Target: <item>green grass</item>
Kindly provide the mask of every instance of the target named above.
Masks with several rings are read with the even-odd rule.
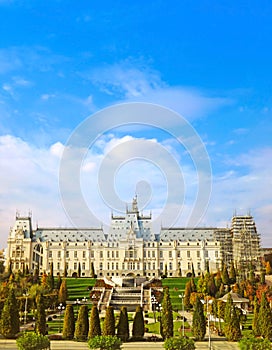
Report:
[[[182,303],[181,298],[179,298],[180,293],[184,293],[186,284],[192,278],[186,277],[180,277],[176,278],[166,278],[162,280],[163,287],[167,286],[169,287],[169,291],[173,310],[181,310],[182,308]],[[197,283],[198,278],[194,278],[196,285]]]
[[[68,295],[68,300],[70,301],[74,301],[77,299],[81,300],[85,297],[89,300],[90,290],[88,290],[88,287],[93,287],[95,283],[96,279],[90,278],[68,278],[66,279],[67,283]]]

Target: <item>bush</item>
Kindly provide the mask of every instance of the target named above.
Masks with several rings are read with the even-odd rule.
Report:
[[[185,337],[181,337],[175,338],[177,337],[171,337],[166,340],[164,344],[164,348],[167,350],[194,350],[195,348],[194,341],[191,339]]]
[[[88,346],[89,344],[90,349],[111,350],[120,349],[121,347],[122,342],[121,341],[117,336],[113,336],[107,335],[109,336],[96,336],[88,341]]]
[[[16,340],[17,345],[19,350],[34,350],[49,349],[50,347],[50,343],[49,338],[40,334],[36,334],[35,332],[27,332],[29,333],[25,333],[20,337]]]
[[[252,334],[240,340],[238,344],[239,344],[239,346],[240,350],[271,350],[271,344],[269,340],[267,339],[259,338],[255,338]]]

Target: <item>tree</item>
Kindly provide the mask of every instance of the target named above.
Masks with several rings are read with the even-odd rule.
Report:
[[[119,320],[117,328],[117,335],[121,340],[126,342],[128,340],[129,336],[129,326],[128,319],[127,308],[123,306],[124,307],[121,307],[120,313]]]
[[[141,338],[144,336],[144,327],[145,329],[144,323],[143,312],[142,307],[138,306],[137,306],[134,318],[133,323],[132,333],[133,337],[140,339]]]
[[[192,306],[190,302],[190,296],[193,291],[192,289],[192,285],[191,280],[187,282],[185,286],[184,299],[184,307],[187,309],[191,308]]]
[[[81,275],[81,265],[79,261],[78,266],[78,270],[77,275],[80,279]]]
[[[168,287],[164,288],[164,294],[162,302],[162,307],[161,326],[161,330],[163,339],[167,339],[168,338],[173,337],[173,314],[171,301]]]
[[[35,332],[39,334],[45,335],[47,330],[46,327],[46,315],[45,311],[44,298],[42,294],[37,297],[37,306],[36,319],[35,328]]]
[[[89,339],[97,336],[101,336],[101,329],[100,322],[99,313],[98,309],[96,305],[93,305],[91,311],[89,326],[89,330],[88,337]]]
[[[1,331],[2,335],[6,338],[15,338],[16,335],[19,331],[19,310],[14,290],[15,289],[11,288],[5,301],[1,317]]]
[[[107,336],[108,335],[114,336],[115,334],[115,323],[114,310],[112,306],[108,306],[106,310],[105,321],[104,319],[103,328],[103,335]]]
[[[231,295],[229,294],[225,308],[225,312],[224,321],[225,321],[224,330],[227,340],[234,341],[238,341],[241,337],[241,333],[239,320]]]
[[[94,263],[92,262],[91,261],[90,270],[90,277],[93,278],[95,277]]]
[[[205,336],[206,330],[206,322],[203,309],[203,305],[200,299],[197,296],[196,301],[194,307],[193,317],[192,326],[192,331],[193,335],[196,340],[203,340]]]
[[[53,262],[51,262],[50,267],[50,272],[48,276],[48,286],[51,292],[54,288],[54,277],[53,266]]]
[[[228,271],[227,266],[224,264],[221,276],[222,277],[222,281],[224,285],[229,285],[230,283],[230,281]]]
[[[230,267],[229,276],[230,284],[232,284],[236,283],[236,272],[233,261],[232,262]]]
[[[271,275],[272,273],[272,269],[270,261],[267,261],[266,264],[266,268],[265,266],[266,271],[266,275]]]
[[[60,274],[58,274],[56,286],[56,289],[59,290],[62,283],[62,280]]]
[[[259,318],[259,303],[257,298],[255,295],[254,302],[254,314],[252,322],[252,328],[255,336],[259,336],[260,335]]]
[[[272,338],[272,312],[271,310],[265,293],[262,293],[262,295],[260,307],[258,317],[258,323],[260,334],[263,338],[269,339]]]
[[[68,304],[66,307],[64,316],[63,331],[63,338],[66,339],[71,340],[74,338],[75,328],[75,318],[73,306],[72,304]]]
[[[58,299],[59,303],[61,303],[65,304],[67,299],[68,299],[68,292],[67,288],[66,279],[63,279],[60,287],[58,295]]]
[[[78,316],[75,329],[75,339],[79,341],[86,341],[88,337],[89,328],[88,311],[88,306],[86,305],[81,305],[80,310],[79,308]]]
[[[63,276],[64,277],[66,278],[68,275],[67,265],[65,265]]]

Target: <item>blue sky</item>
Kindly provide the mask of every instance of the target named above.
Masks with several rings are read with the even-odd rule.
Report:
[[[194,128],[206,146],[212,169],[212,191],[207,211],[199,223],[208,226],[227,226],[235,210],[242,215],[250,210],[256,221],[264,246],[272,246],[271,230],[272,190],[270,174],[272,170],[272,102],[271,95],[272,73],[272,46],[271,1],[200,1],[80,1],[56,0],[40,1],[0,0],[0,117],[1,201],[0,214],[1,246],[5,246],[9,227],[13,224],[16,209],[25,214],[30,209],[37,224],[50,226],[69,225],[60,199],[58,171],[63,148],[69,136],[81,122],[94,113],[106,107],[125,102],[143,102],[159,104],[180,113]],[[96,188],[97,172],[91,176],[90,171],[98,168],[108,151],[130,139],[144,138],[166,146],[184,167],[186,191],[184,217],[178,224],[185,224],[184,220],[197,190],[188,179],[195,179],[189,160],[183,157],[184,150],[180,149],[162,132],[146,128],[114,130],[102,136],[95,149],[90,151],[85,165],[89,178],[82,175],[82,188]],[[118,192],[124,201],[130,201],[135,192],[135,182],[141,181],[143,174],[139,170],[142,166],[152,187],[153,196],[146,208],[159,215],[159,209],[165,201],[166,186],[158,172],[135,162],[134,167],[128,161],[116,180]],[[101,222],[108,219],[111,208],[98,201],[98,194],[85,190],[84,195]]]

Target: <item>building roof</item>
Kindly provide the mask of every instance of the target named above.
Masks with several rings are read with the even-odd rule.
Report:
[[[222,297],[217,300],[220,300],[226,302],[227,302],[227,301],[229,294],[230,294],[233,301],[233,303],[248,303],[249,301],[249,299],[242,297],[237,293],[231,292],[230,292],[226,294]]]

